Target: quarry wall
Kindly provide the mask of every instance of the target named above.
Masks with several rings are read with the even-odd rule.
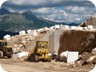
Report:
[[[69,31],[64,31],[62,35],[60,37],[60,46],[58,52],[59,56],[61,52],[62,53],[64,51],[79,51],[80,54],[86,51],[89,52],[91,52],[93,48],[94,49],[96,46],[96,32],[94,31],[82,31],[76,30],[78,31],[72,30],[67,30]]]

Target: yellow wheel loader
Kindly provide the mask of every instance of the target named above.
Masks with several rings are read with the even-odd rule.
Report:
[[[36,62],[41,61],[45,61],[50,62],[51,61],[51,57],[49,56],[48,55],[48,42],[46,41],[37,41],[36,44],[36,46],[34,50],[30,55],[29,57],[31,60]]]
[[[13,52],[12,47],[10,47],[8,46],[6,41],[4,40],[0,40],[0,58],[4,58],[2,57],[7,56],[9,58],[11,58],[13,54]]]

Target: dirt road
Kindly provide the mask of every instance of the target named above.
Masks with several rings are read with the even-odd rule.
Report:
[[[86,65],[82,67],[78,67],[74,68],[73,67],[68,65],[67,63],[61,62],[54,62],[56,61],[48,62],[39,62],[37,63],[25,61],[16,60],[10,59],[0,59],[1,66],[7,71],[10,72],[87,72],[94,67],[93,66],[93,65],[90,66]]]

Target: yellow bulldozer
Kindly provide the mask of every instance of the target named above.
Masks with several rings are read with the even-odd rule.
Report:
[[[50,62],[51,61],[51,57],[49,56],[48,55],[49,51],[48,53],[48,42],[46,41],[38,41],[36,42],[36,46],[34,50],[35,51],[31,51],[33,52],[29,55],[29,59],[32,61],[38,62],[39,61],[45,61]]]
[[[0,40],[0,58],[4,58],[2,57],[7,56],[9,58],[11,58],[13,54],[13,52],[12,47],[8,46],[6,41],[4,40]]]

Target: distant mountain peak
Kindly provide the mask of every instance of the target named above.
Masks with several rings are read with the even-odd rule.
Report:
[[[23,14],[27,19],[32,20],[37,20],[38,18],[30,11],[25,11],[27,12],[23,12]]]

